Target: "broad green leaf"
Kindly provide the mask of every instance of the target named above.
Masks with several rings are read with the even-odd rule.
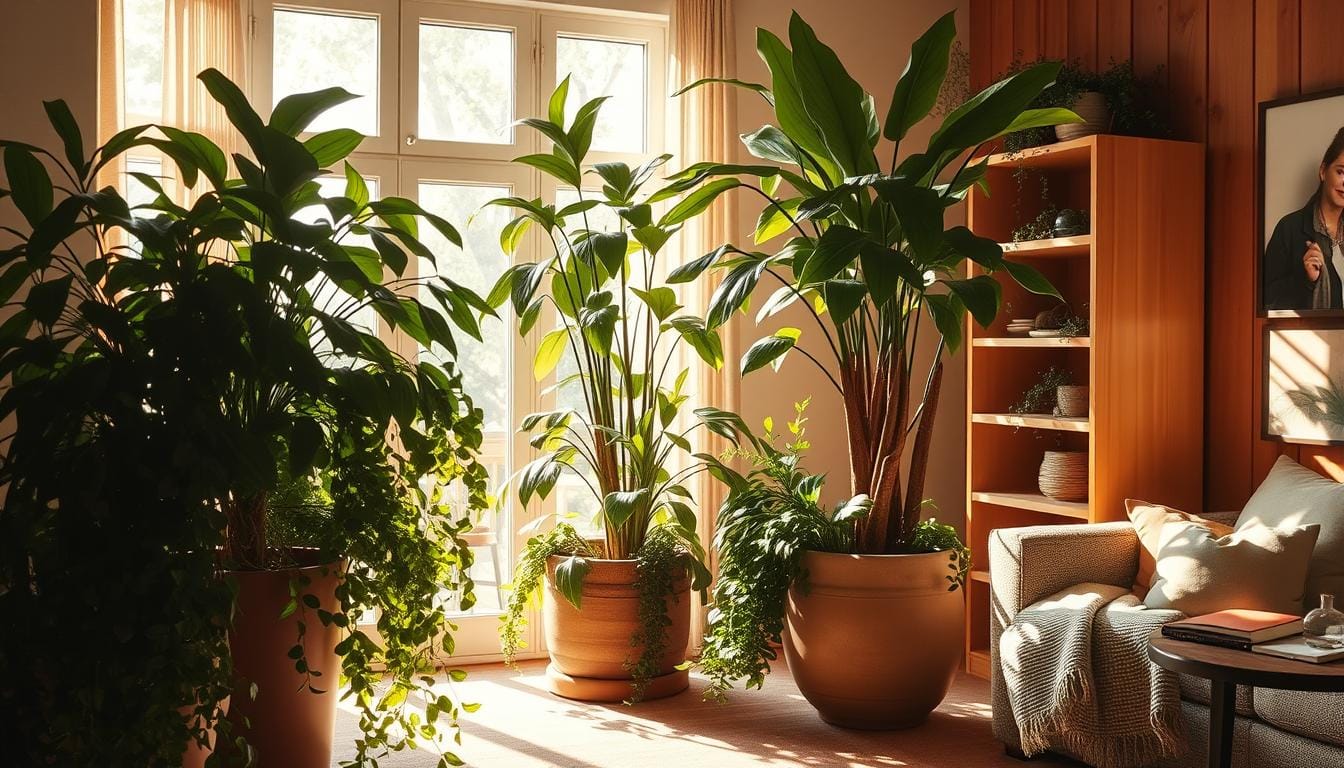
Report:
[[[534,495],[544,500],[553,488],[563,470],[564,464],[558,460],[556,454],[548,454],[529,462],[519,473],[518,491],[520,502],[526,505]]]
[[[862,304],[863,300],[868,294],[868,287],[861,282],[853,280],[827,280],[823,287],[823,293],[828,311],[832,318],[832,322],[837,326],[841,325],[847,321]]]
[[[878,166],[869,141],[869,121],[864,109],[866,94],[846,70],[833,50],[819,41],[811,27],[795,11],[791,17],[789,31],[793,50],[792,61],[799,95],[807,112],[828,152],[848,177],[877,172]]]
[[[822,174],[830,182],[838,182],[844,175],[830,158],[829,152],[804,104],[794,69],[793,54],[776,35],[763,28],[757,28],[757,51],[771,72],[771,91],[775,98],[775,110],[780,129],[786,136],[816,159]]]
[[[991,271],[1001,268],[1003,262],[1003,253],[1001,245],[994,240],[976,235],[964,226],[956,226],[944,232],[945,242],[959,255]]]
[[[770,336],[761,339],[754,343],[744,354],[740,362],[741,374],[746,374],[770,364],[777,370],[782,363],[784,355],[796,345],[801,332],[796,328],[781,328]]]
[[[740,134],[740,139],[750,154],[761,159],[802,166],[804,161],[797,148],[780,129],[772,125],[766,124],[753,133]]]
[[[923,302],[945,342],[948,351],[954,353],[959,349],[962,339],[962,320],[965,309],[955,294],[926,294],[923,298]]]
[[[43,164],[27,149],[12,144],[4,147],[4,166],[13,202],[31,226],[35,226],[52,211],[53,190],[50,178]]]
[[[797,276],[797,282],[801,285],[810,285],[834,278],[855,259],[866,240],[865,236],[860,232],[847,226],[837,224],[827,229],[817,241],[815,249],[810,257],[806,260]]]
[[[587,560],[576,555],[570,555],[557,565],[555,569],[556,588],[575,609],[581,608],[582,592],[582,584],[591,567]]]
[[[344,196],[354,202],[357,209],[361,209],[370,202],[370,192],[364,178],[347,162],[344,166],[344,170],[346,181]]]
[[[1002,288],[998,280],[986,275],[981,275],[967,279],[943,280],[982,327],[988,327],[997,315],[1001,298]]]
[[[261,153],[260,138],[266,126],[250,104],[240,88],[216,69],[210,67],[196,76],[204,85],[214,100],[223,106],[232,125],[237,128],[260,159]]]
[[[667,282],[671,284],[675,284],[691,282],[725,256],[738,250],[732,246],[725,244],[706,254],[682,265],[672,270],[668,275]]]
[[[945,118],[942,125],[930,139],[927,155],[936,157],[944,153],[957,153],[976,146],[999,134],[1012,124],[1034,99],[1053,82],[1061,67],[1061,62],[1054,61],[1035,64],[989,86],[960,106]]]
[[[1004,260],[1002,266],[1018,284],[1030,292],[1063,300],[1061,295],[1048,279],[1032,266],[1023,263]]]
[[[568,341],[568,333],[563,329],[556,329],[546,334],[541,341],[534,359],[533,368],[534,376],[537,381],[543,380],[555,369],[562,357]]]
[[[632,292],[641,299],[660,323],[665,320],[682,307],[677,302],[675,291],[665,286],[658,286],[647,291],[637,288],[631,288]]]
[[[793,220],[802,201],[800,197],[769,204],[762,211],[758,219],[753,237],[755,243],[760,244],[780,235],[787,231],[794,225]]]
[[[872,505],[872,499],[866,494],[860,494],[842,503],[836,510],[832,518],[832,523],[846,523],[864,517],[870,513]]]
[[[78,124],[65,101],[61,100],[44,101],[43,105],[50,123],[62,141],[66,158],[72,167],[82,174],[87,162],[84,156],[83,140]]]
[[[272,111],[269,123],[270,126],[294,138],[307,129],[315,118],[334,107],[360,97],[339,87],[332,87],[312,92],[293,94],[284,97],[276,105]]]
[[[65,308],[70,292],[73,275],[68,274],[54,279],[34,284],[30,289],[23,303],[24,308],[39,322],[45,325],[52,325],[57,321]]]
[[[679,316],[668,321],[668,325],[677,331],[686,342],[695,350],[702,360],[716,370],[720,369],[724,361],[722,343],[718,335],[711,329],[707,329],[704,322],[698,318],[690,316]]]
[[[885,247],[875,241],[866,241],[861,245],[859,257],[863,281],[876,304],[881,306],[893,297],[902,281],[911,286],[922,286],[924,281],[923,275],[905,255],[899,251]]]
[[[955,37],[955,12],[948,12],[938,20],[912,44],[910,57],[893,93],[892,102],[885,121],[884,135],[888,140],[899,141],[904,138],[911,127],[928,115],[934,105],[946,75],[951,45]]]
[[[890,203],[895,212],[905,239],[910,247],[909,253],[916,264],[926,264],[935,261],[940,249],[944,223],[945,201],[932,188],[897,177],[889,177],[874,182],[873,186],[881,197]]]
[[[582,183],[580,172],[574,161],[569,158],[553,154],[540,153],[516,157],[514,162],[530,166],[538,169],[550,176],[559,180],[572,187],[580,187]]]
[[[729,85],[753,91],[765,98],[768,103],[773,103],[773,98],[769,89],[762,84],[730,78],[709,77],[696,80],[682,87],[671,94],[672,97],[677,97],[697,88],[714,83]]]
[[[605,356],[611,353],[615,327],[619,314],[618,306],[609,304],[596,308],[584,308],[579,315],[579,321],[587,346]]]
[[[563,126],[565,106],[568,94],[570,81],[570,75],[566,75],[562,81],[558,84],[549,99],[548,106],[548,118],[551,123],[558,126]]]
[[[198,133],[191,133],[168,126],[159,126],[160,130],[191,159],[193,164],[201,171],[216,189],[224,187],[228,174],[228,166],[224,152],[207,137]]]
[[[1040,109],[1027,109],[1020,113],[1001,133],[1006,134],[1028,129],[1084,122],[1082,118],[1071,110],[1063,108],[1044,108]]]
[[[724,277],[711,296],[705,325],[710,329],[715,329],[725,324],[735,311],[739,310],[748,302],[767,266],[767,262],[762,261],[745,261],[733,267]]]
[[[614,530],[619,530],[638,512],[647,506],[648,488],[641,488],[634,491],[616,491],[610,492],[603,498],[603,517],[608,527]]]
[[[690,219],[707,209],[718,196],[731,189],[741,186],[741,182],[734,178],[720,178],[706,184],[687,195],[671,209],[660,219],[659,226],[666,228]]]
[[[363,141],[365,136],[349,128],[339,128],[315,134],[303,142],[303,146],[310,152],[318,168],[328,168],[343,160],[356,150]]]

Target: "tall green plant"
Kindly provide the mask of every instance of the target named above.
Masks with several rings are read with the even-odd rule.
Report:
[[[1078,121],[1067,109],[1027,109],[1060,70],[1057,63],[1039,63],[988,87],[948,114],[922,149],[899,158],[910,129],[931,112],[945,77],[955,26],[950,12],[914,42],[908,65],[895,86],[886,119],[880,123],[872,99],[796,13],[789,23],[789,46],[767,30],[758,30],[757,50],[769,69],[771,84],[733,83],[758,93],[773,110],[775,121],[741,137],[747,151],[772,165],[695,164],[675,177],[676,185],[708,200],[735,187],[748,190],[765,202],[753,238],[757,245],[788,234],[783,247],[768,253],[728,243],[672,272],[670,282],[690,282],[711,268],[724,272],[706,316],[706,327],[716,329],[745,306],[763,279],[780,284],[759,315],[769,315],[800,301],[815,320],[810,350],[803,348],[804,329],[787,327],[753,343],[740,360],[743,374],[778,363],[794,349],[816,365],[844,400],[853,493],[871,498],[871,513],[856,520],[855,550],[870,553],[902,551],[914,535],[924,501],[924,484],[942,381],[944,353],[959,348],[966,313],[987,327],[1000,309],[1001,285],[990,273],[1002,271],[1029,291],[1057,296],[1050,284],[1031,266],[1005,260],[1000,245],[961,226],[946,227],[945,214],[974,185],[986,185],[986,160],[977,158],[981,149],[1001,136],[1030,127]],[[916,367],[925,314],[938,340],[929,369]],[[891,158],[885,169],[877,153],[879,137],[890,140]],[[974,263],[984,274],[967,276],[967,263]]]
[[[683,312],[674,290],[659,281],[666,244],[685,222],[709,206],[708,194],[690,194],[658,215],[654,205],[679,195],[680,185],[646,194],[644,188],[671,156],[660,155],[633,169],[621,161],[584,166],[603,97],[580,106],[566,126],[567,77],[550,98],[548,116],[520,121],[550,140],[552,151],[518,158],[516,162],[529,166],[578,191],[579,200],[563,207],[514,197],[490,202],[519,212],[500,233],[503,250],[514,254],[528,230],[537,231],[546,254],[540,261],[515,265],[503,274],[487,298],[492,307],[511,302],[524,336],[542,321],[555,324],[541,336],[532,370],[538,382],[554,373],[568,353],[576,371],[557,383],[581,394],[582,406],[529,415],[521,423],[542,455],[519,471],[515,482],[520,503],[548,496],[565,471],[579,478],[597,503],[603,534],[602,557],[641,560],[641,586],[671,584],[661,572],[670,566],[663,542],[675,541],[683,556],[675,561],[690,568],[694,587],[701,590],[709,581],[686,480],[704,468],[702,460],[691,457],[691,431],[720,417],[711,410],[698,411],[699,422],[684,423],[688,369],[676,367],[678,349],[687,344],[705,363],[718,369],[723,361],[720,338],[699,319]],[[514,650],[528,595],[539,583],[547,555],[568,555],[557,576],[561,590],[579,607],[582,579],[593,552],[574,545],[575,533],[566,528],[530,543],[520,577],[505,625],[506,655]],[[601,192],[593,196],[582,189],[588,174],[601,180]],[[616,220],[614,228],[598,228],[598,213]],[[658,556],[645,551],[648,541],[659,539]],[[691,460],[678,469],[674,461],[678,452]]]
[[[346,128],[298,138],[317,115],[354,96],[338,88],[283,98],[264,122],[234,84],[212,69],[199,76],[250,150],[231,157],[239,175],[231,179],[225,154],[205,136],[165,125],[130,127],[87,154],[75,122],[61,101],[46,106],[63,144],[61,155],[19,142],[1,142],[12,201],[28,225],[8,232],[18,243],[0,252],[0,295],[10,313],[0,330],[0,415],[11,425],[0,466],[7,492],[0,510],[0,609],[8,624],[0,639],[0,693],[7,715],[7,751],[20,762],[122,765],[175,764],[188,737],[204,740],[204,725],[220,720],[222,698],[251,696],[252,690],[234,690],[226,641],[233,592],[220,568],[267,568],[287,562],[265,529],[272,497],[321,483],[331,513],[310,518],[308,535],[349,564],[333,611],[296,584],[289,608],[303,618],[292,659],[313,690],[348,683],[347,696],[362,714],[355,763],[375,765],[385,751],[435,735],[444,718],[455,726],[460,707],[423,677],[437,646],[452,650],[450,627],[438,602],[442,591],[471,590],[459,516],[418,481],[465,484],[473,507],[485,504],[485,471],[477,461],[482,423],[454,368],[406,358],[357,321],[363,309],[422,344],[455,349],[453,327],[479,337],[475,313],[491,311],[481,298],[443,278],[405,278],[410,258],[436,258],[418,237],[422,223],[460,244],[452,225],[403,198],[373,199],[356,169],[344,164],[345,194],[322,198],[316,179],[355,150],[363,137]],[[133,174],[156,198],[134,207],[112,187],[97,189],[98,173],[136,147],[154,148],[172,161],[182,185],[201,187],[187,206],[171,200],[155,177]],[[339,627],[341,670],[314,670],[303,655],[302,632],[320,625]],[[379,611],[377,641],[356,622],[370,608]],[[433,702],[422,713],[406,703],[413,692]],[[300,213],[316,206],[324,213],[314,224]]]

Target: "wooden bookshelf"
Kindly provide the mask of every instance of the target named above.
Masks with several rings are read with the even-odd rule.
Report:
[[[1019,526],[1088,523],[1124,519],[1123,499],[1132,496],[1191,510],[1202,510],[1203,413],[1204,151],[1200,144],[1098,135],[990,158],[987,175],[993,198],[976,187],[968,197],[968,226],[976,233],[1004,244],[1005,257],[1037,267],[1061,292],[1074,313],[1088,316],[1090,337],[1038,338],[1008,335],[1005,328],[1012,317],[1031,317],[1055,303],[1022,290],[1004,273],[997,273],[1006,306],[988,329],[968,320],[967,413],[967,542],[974,553],[974,568],[967,582],[966,666],[970,673],[988,677],[991,589],[986,549],[992,530]],[[1074,383],[1089,385],[1089,414],[1078,418],[1012,413],[1012,405],[1052,364],[1071,372]],[[1089,455],[1089,496],[1086,502],[1062,502],[1041,495],[1036,480],[1044,450],[1086,450]],[[1038,213],[1043,203],[1038,177],[1047,179],[1050,200],[1056,207],[1088,210],[1093,232],[1081,236],[1012,243],[1012,230]]]

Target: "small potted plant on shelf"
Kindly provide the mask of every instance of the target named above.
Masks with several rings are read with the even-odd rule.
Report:
[[[518,502],[547,498],[564,472],[579,477],[597,506],[601,538],[587,540],[567,521],[529,538],[521,557],[501,629],[504,654],[510,661],[523,645],[522,632],[532,595],[543,592],[550,690],[565,697],[593,701],[635,700],[672,695],[688,687],[688,672],[682,668],[689,640],[690,589],[704,589],[710,581],[685,481],[703,468],[697,459],[678,469],[672,454],[690,452],[689,428],[681,420],[688,371],[668,367],[683,343],[716,369],[722,364],[721,340],[698,319],[681,313],[674,290],[656,281],[665,244],[684,222],[708,206],[708,194],[690,195],[657,217],[653,205],[677,195],[680,187],[647,194],[642,189],[670,156],[659,156],[634,169],[623,163],[602,163],[586,169],[584,162],[603,97],[582,105],[568,126],[564,125],[567,77],[550,97],[548,117],[521,121],[553,143],[552,152],[518,158],[580,193],[578,201],[562,207],[515,197],[492,202],[519,211],[500,235],[505,251],[513,253],[527,229],[538,229],[550,251],[541,261],[513,266],[500,279],[487,300],[496,307],[510,301],[526,336],[548,310],[556,323],[539,341],[532,371],[539,382],[554,373],[567,354],[576,372],[560,381],[559,389],[572,405],[528,416],[521,425],[542,455],[519,471],[515,478]],[[600,193],[583,192],[583,176],[592,173],[604,182]],[[615,226],[596,228],[601,220],[615,220]]]
[[[748,152],[777,166],[696,165],[673,179],[715,193],[738,186],[753,192],[789,237],[781,248],[764,252],[727,244],[673,272],[671,280],[689,281],[714,268],[723,274],[708,311],[707,326],[716,329],[742,308],[762,279],[784,285],[784,302],[799,302],[811,316],[808,329],[786,328],[752,344],[741,360],[744,373],[764,367],[812,340],[808,355],[844,399],[853,499],[831,512],[817,511],[813,490],[820,481],[795,478],[796,459],[763,451],[760,472],[740,478],[719,467],[732,489],[719,520],[720,561],[742,568],[737,581],[721,580],[715,591],[715,610],[701,663],[717,690],[739,677],[758,685],[780,635],[780,622],[757,623],[763,614],[785,616],[784,650],[801,692],[830,723],[867,728],[894,728],[921,722],[943,697],[962,655],[963,598],[946,579],[960,552],[948,530],[923,522],[925,477],[942,384],[943,355],[960,347],[966,314],[985,327],[999,314],[1001,273],[1035,294],[1058,295],[1035,268],[1005,260],[998,243],[944,222],[944,212],[985,179],[986,161],[975,159],[983,146],[1010,132],[1078,120],[1069,110],[1027,108],[1056,75],[1059,64],[1040,63],[994,84],[949,113],[925,146],[901,159],[900,150],[910,128],[929,114],[942,84],[955,31],[952,13],[940,19],[916,41],[884,122],[880,125],[871,98],[796,13],[788,26],[791,47],[766,30],[758,30],[758,50],[770,70],[771,83],[745,86],[763,96],[778,122],[743,136]],[[890,166],[884,168],[875,151],[880,135],[892,141]],[[772,586],[747,598],[742,589],[757,575]],[[757,555],[766,534],[784,561]],[[931,349],[931,365],[921,371],[917,352]],[[969,261],[987,273],[965,278]]]
[[[1149,137],[1164,137],[1170,132],[1166,116],[1158,107],[1160,88],[1155,78],[1137,76],[1131,62],[1113,62],[1101,72],[1090,71],[1080,61],[1064,63],[1053,84],[1042,91],[1029,106],[1033,108],[1063,108],[1073,110],[1083,121],[1053,126],[1036,126],[1008,135],[1005,139],[1005,149],[1015,151],[1101,133]],[[1029,65],[1015,64],[1009,72],[1020,71]]]
[[[421,223],[459,243],[453,227],[405,198],[372,199],[360,174],[346,163],[344,194],[323,198],[316,180],[357,148],[361,135],[343,128],[297,139],[317,114],[353,97],[339,88],[285,97],[264,122],[233,83],[209,69],[199,77],[249,147],[233,157],[236,179],[223,152],[205,136],[168,126],[140,126],[118,133],[89,155],[64,103],[46,105],[64,147],[60,157],[29,145],[3,141],[10,196],[28,224],[1,254],[4,299],[16,308],[0,335],[0,364],[8,377],[0,409],[13,426],[0,474],[8,490],[0,510],[0,608],[11,624],[0,640],[0,693],[10,717],[6,749],[22,763],[98,764],[113,744],[121,765],[198,764],[218,745],[228,761],[294,766],[329,766],[338,686],[358,710],[363,734],[353,745],[360,764],[454,726],[462,706],[434,688],[427,672],[437,647],[452,650],[451,630],[439,603],[443,591],[470,591],[458,512],[418,486],[423,478],[464,484],[472,504],[485,505],[485,472],[476,460],[482,422],[453,367],[405,358],[365,324],[370,318],[421,343],[454,349],[452,325],[477,336],[475,313],[491,311],[482,298],[444,279],[403,279],[410,258],[434,258],[417,236]],[[197,188],[188,204],[173,198],[158,178],[133,173],[153,199],[137,206],[96,179],[131,150],[156,150],[171,160],[181,186]],[[409,694],[427,696],[428,709],[407,708]],[[377,611],[376,630],[359,624],[367,611]],[[54,183],[38,156],[60,174]]]

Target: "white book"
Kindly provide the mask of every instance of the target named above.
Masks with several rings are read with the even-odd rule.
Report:
[[[1337,660],[1344,659],[1344,649],[1320,649],[1309,645],[1299,636],[1253,645],[1251,650],[1258,653],[1305,662],[1316,663],[1329,663]]]

